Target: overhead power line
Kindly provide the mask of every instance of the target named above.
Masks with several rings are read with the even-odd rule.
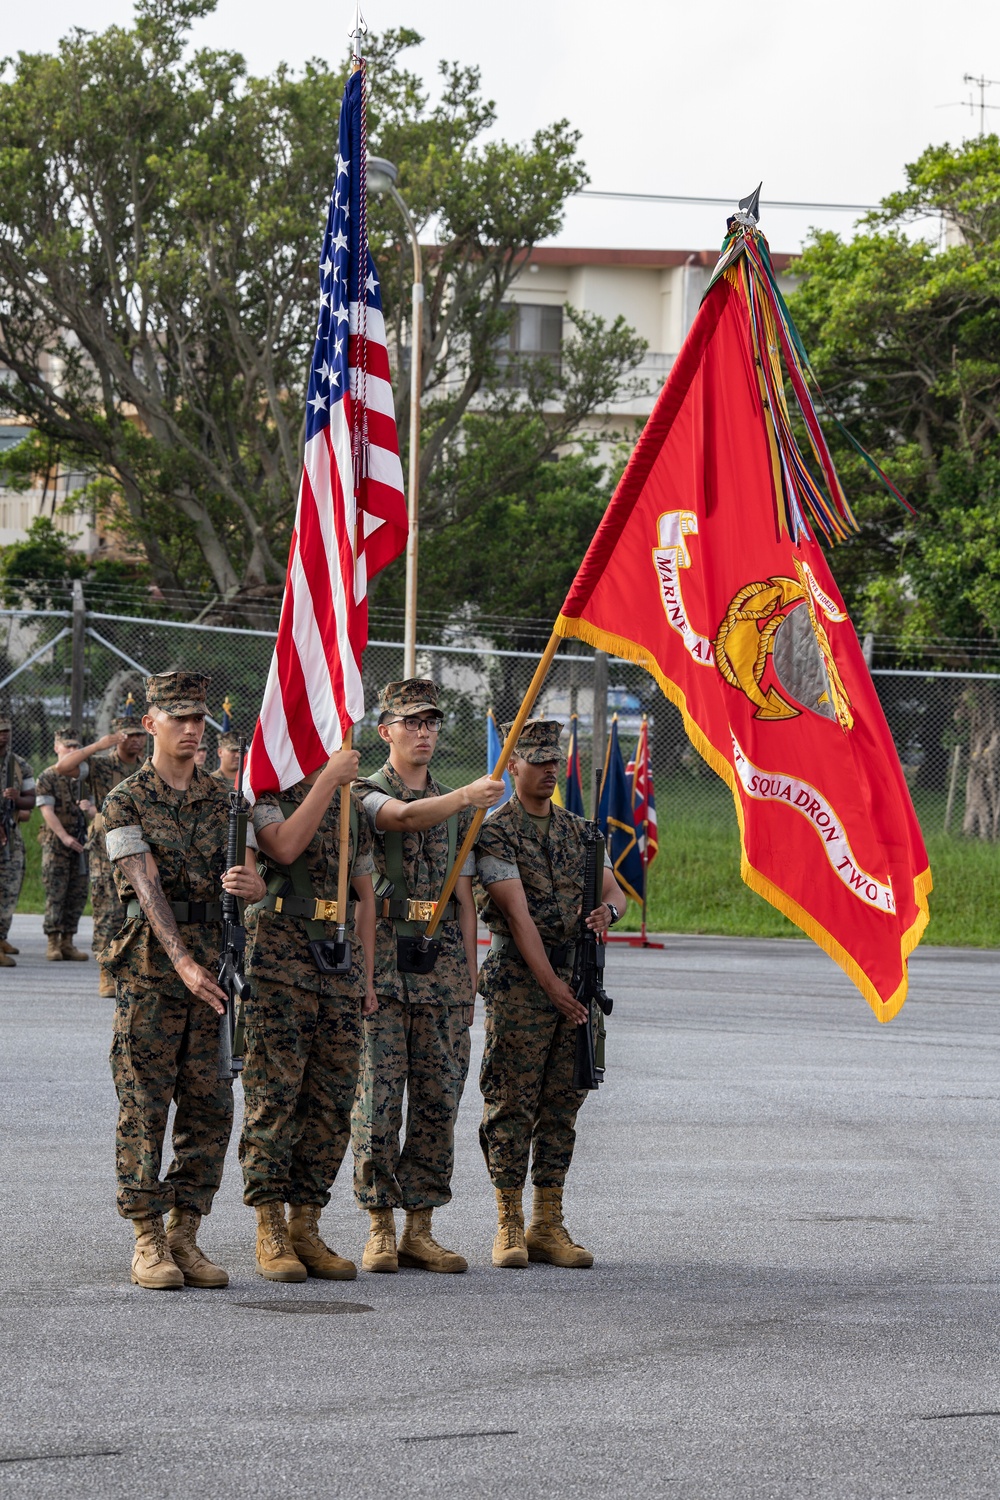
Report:
[[[731,198],[684,195],[675,195],[582,189],[574,195],[595,198],[660,203],[719,206],[735,208],[738,200],[735,196]],[[878,209],[880,205],[853,203],[828,203],[765,199],[762,204],[767,208],[781,209],[856,212],[866,212]]]

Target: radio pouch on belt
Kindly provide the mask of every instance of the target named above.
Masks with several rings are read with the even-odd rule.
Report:
[[[306,919],[302,924],[306,931],[309,951],[317,971],[326,975],[338,975],[350,972],[352,965],[351,946],[349,942],[339,942],[327,937],[324,922]],[[289,882],[294,896],[311,901],[314,897],[304,852],[294,861],[284,882],[286,889]],[[356,808],[352,798],[350,812],[350,830],[352,847],[357,850],[358,820]],[[286,819],[291,816],[298,804],[282,801],[280,805]],[[277,890],[270,894],[282,894]]]
[[[397,969],[399,973],[428,974],[433,971],[440,949],[440,940],[436,938],[428,941],[423,934],[426,923],[397,917],[394,921],[397,943]],[[397,899],[410,900],[403,869],[403,835],[400,831],[386,830],[382,834],[385,857],[385,876],[390,892]],[[448,871],[453,864],[458,842],[458,813],[447,818],[448,836]],[[381,772],[367,779],[392,797],[396,795]]]

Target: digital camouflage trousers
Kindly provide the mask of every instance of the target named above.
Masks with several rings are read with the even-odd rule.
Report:
[[[25,863],[25,851],[23,841],[19,833],[14,832],[9,845],[9,859],[5,858],[4,851],[0,849],[0,938],[5,940],[8,936],[12,918],[16,909],[24,877]]]
[[[361,1041],[361,1002],[356,984],[347,976],[342,994],[329,996],[255,977],[254,994],[245,1006],[246,1058],[242,1080],[245,1099],[244,1121],[239,1151],[244,1177],[244,1202],[255,1206],[271,1201],[325,1206],[330,1201],[330,1190],[350,1142],[350,1114],[358,1076]]]
[[[43,931],[46,935],[57,934],[75,935],[87,899],[88,878],[86,869],[80,869],[80,853],[61,845],[44,844],[41,853],[41,871],[45,897],[45,909],[43,921]]]
[[[362,1208],[402,1207],[408,1210],[442,1206],[451,1200],[455,1122],[469,1067],[470,1036],[463,1005],[414,1004],[379,995],[379,1011],[365,1018],[361,1076],[352,1116],[355,1199]],[[400,1142],[404,1088],[407,1101],[405,1143]]]
[[[174,1204],[208,1214],[220,1183],[233,1120],[232,1085],[217,1078],[219,1017],[207,1004],[193,996],[186,1000],[163,997],[154,990],[131,984],[119,974],[110,1063],[119,1101],[116,1149],[117,1204],[120,1215],[133,1219],[166,1213]],[[159,1178],[169,1108],[172,1098],[176,1104],[172,1138],[174,1156],[164,1181]]]
[[[93,917],[93,933],[92,948],[99,957],[101,951],[111,940],[119,930],[124,920],[124,909],[117,892],[110,862],[91,852],[90,861],[91,898]]]
[[[573,1081],[577,1027],[557,1011],[522,962],[492,952],[487,957],[480,975],[480,991],[486,1003],[485,1042],[480,1078],[484,1109],[479,1135],[491,1181],[497,1188],[523,1188],[531,1155],[531,1182],[538,1187],[563,1186],[574,1150],[576,1115],[588,1092],[574,1089]]]

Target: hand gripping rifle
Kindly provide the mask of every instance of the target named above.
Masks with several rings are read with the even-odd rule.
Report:
[[[3,779],[0,794],[2,801],[0,808],[0,826],[3,830],[4,838],[2,853],[2,858],[5,863],[11,861],[10,844],[15,822],[15,809],[13,800],[5,796],[6,788],[10,785],[11,767],[11,752],[9,747],[3,760]]]
[[[86,817],[80,804],[83,797],[83,769],[81,764],[76,781],[75,801],[76,817],[74,837],[82,846],[78,856],[78,871],[86,877],[89,872],[89,861],[85,846],[87,837],[87,826]]]
[[[583,839],[585,852],[584,882],[572,980],[572,986],[577,999],[587,1008],[587,1022],[577,1026],[573,1086],[577,1090],[597,1089],[604,1078],[605,1016],[611,1014],[613,1002],[604,992],[603,981],[606,946],[587,925],[587,918],[600,903],[599,877],[603,872],[603,859],[599,873],[598,850],[603,854],[604,842],[597,824],[589,821],[584,827]],[[598,1008],[598,1018],[596,1032],[593,1019],[595,1001]]]
[[[239,902],[235,895],[222,890],[223,931],[217,981],[225,996],[225,1009],[219,1021],[218,1079],[233,1081],[244,1068],[243,1056],[234,1054],[239,1004],[250,997],[251,986],[243,971],[246,934]],[[242,736],[239,741],[239,766],[236,784],[230,795],[226,860],[226,870],[236,866],[245,859],[248,806],[243,794],[245,740]]]

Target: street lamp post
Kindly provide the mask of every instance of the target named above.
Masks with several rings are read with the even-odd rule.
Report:
[[[369,191],[380,195],[386,193],[393,199],[403,216],[410,238],[413,257],[413,279],[411,321],[410,420],[408,479],[408,535],[406,553],[404,640],[404,677],[411,678],[416,676],[416,634],[418,546],[422,316],[424,295],[421,252],[416,229],[406,203],[396,187],[397,167],[383,158],[368,157],[367,178]]]

